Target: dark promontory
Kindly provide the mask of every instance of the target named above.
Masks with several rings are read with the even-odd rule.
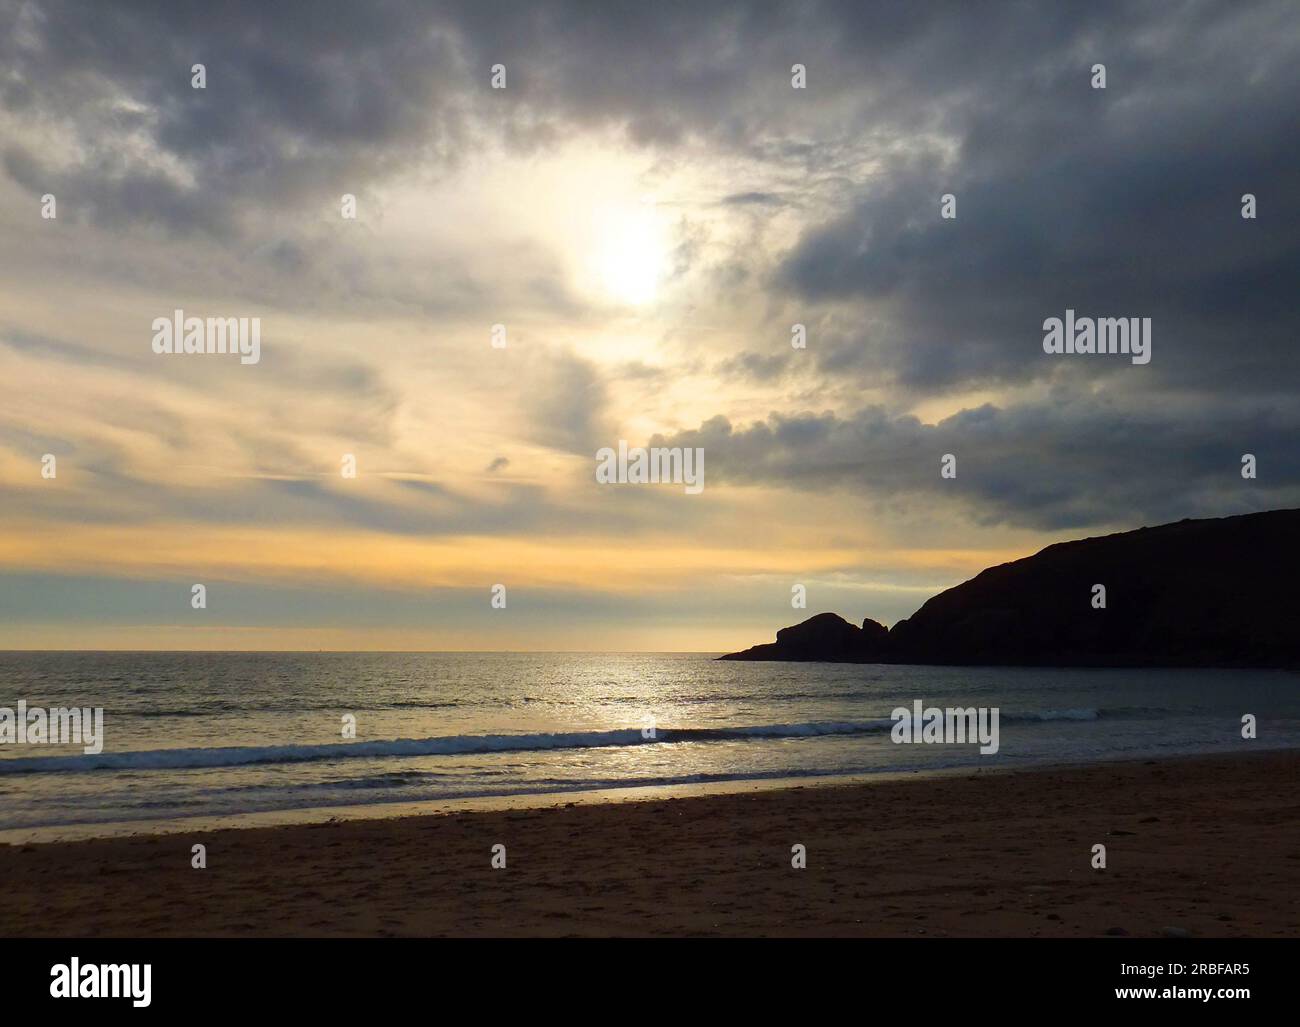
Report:
[[[887,629],[868,618],[860,628],[828,612],[777,632],[777,641],[721,657],[725,660],[751,660],[972,665],[1300,667],[1300,510],[1283,510],[1216,519],[1194,520],[1052,545],[1033,556],[993,567],[927,601],[915,614]],[[1095,585],[1105,586],[1105,608],[1094,606]]]

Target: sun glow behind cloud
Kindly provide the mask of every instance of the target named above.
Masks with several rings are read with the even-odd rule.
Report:
[[[594,218],[598,223],[599,241],[590,249],[593,274],[598,277],[606,293],[615,300],[637,307],[651,303],[656,297],[668,265],[667,232],[651,200],[646,199],[633,208],[609,206],[594,211]]]

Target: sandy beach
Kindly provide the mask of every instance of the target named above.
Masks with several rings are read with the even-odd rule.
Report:
[[[1043,936],[1297,936],[1300,925],[1300,752],[1260,754],[806,787],[763,792],[263,828],[0,847],[7,899],[0,907],[0,934],[7,936]],[[206,845],[207,869],[191,869],[191,845]],[[1095,844],[1106,845],[1107,869],[1090,868]],[[790,866],[795,843],[807,847],[806,870]],[[506,845],[506,869],[493,869],[491,848]]]

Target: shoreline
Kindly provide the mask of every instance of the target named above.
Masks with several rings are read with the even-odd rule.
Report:
[[[725,792],[648,796],[532,796],[550,804],[361,817],[266,827],[250,826],[0,846],[9,899],[0,913],[0,933],[13,937],[656,935],[1027,936],[1159,935],[1163,932],[1207,937],[1300,936],[1300,750],[1276,750],[1078,765],[904,773],[774,787],[766,780]],[[191,845],[206,845],[207,869],[191,868]],[[1107,846],[1107,869],[1090,867],[1094,844]],[[807,869],[791,868],[793,844],[806,845]],[[507,846],[506,869],[490,866],[495,844]]]
[[[157,835],[198,834],[229,830],[254,830],[322,824],[528,809],[544,809],[575,805],[614,804],[810,788],[837,788],[897,781],[979,775],[1023,774],[1111,765],[1150,762],[1151,756],[1088,761],[1036,762],[1013,766],[964,766],[782,776],[549,791],[342,804],[157,819],[146,818],[7,828],[0,828],[0,847]],[[1211,752],[1174,754],[1160,758],[1161,763],[1293,752],[1300,754],[1300,748],[1279,748],[1232,754]]]

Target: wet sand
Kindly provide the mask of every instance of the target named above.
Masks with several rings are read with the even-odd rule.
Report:
[[[1300,936],[1300,753],[1261,753],[1071,768],[811,786],[774,791],[219,831],[0,846],[0,935],[74,937],[239,936],[1066,936],[1190,934],[1195,937]],[[207,869],[192,869],[191,845],[206,845]],[[1106,845],[1106,870],[1091,868],[1095,844]],[[806,846],[807,868],[791,867],[794,844]],[[505,845],[507,868],[493,870],[491,849]]]

